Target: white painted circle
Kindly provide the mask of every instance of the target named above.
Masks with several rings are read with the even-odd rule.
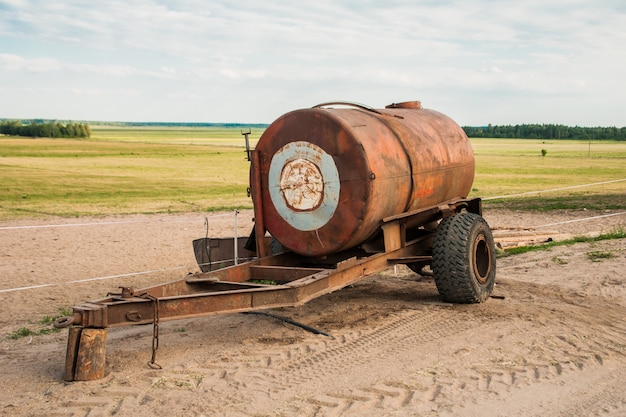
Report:
[[[318,146],[306,141],[297,141],[288,143],[276,152],[272,158],[268,177],[269,191],[271,200],[280,216],[290,225],[299,230],[305,231],[316,230],[325,225],[332,217],[338,205],[340,186],[338,170],[332,157]]]

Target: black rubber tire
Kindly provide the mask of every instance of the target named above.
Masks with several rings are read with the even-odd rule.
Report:
[[[496,268],[495,248],[492,233],[486,221],[479,215],[467,212],[462,212],[442,219],[435,233],[432,267],[436,285],[441,296],[444,301],[456,303],[479,303],[488,299],[492,293],[495,282]]]

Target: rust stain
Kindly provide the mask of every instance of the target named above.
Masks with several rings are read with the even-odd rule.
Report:
[[[324,193],[324,181],[320,170],[317,165],[306,159],[299,158],[288,162],[284,166],[280,176],[280,189],[284,199],[288,207],[295,211],[312,211],[319,207],[323,199]]]

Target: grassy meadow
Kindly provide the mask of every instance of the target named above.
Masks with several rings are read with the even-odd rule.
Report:
[[[545,140],[529,139],[471,139],[476,159],[476,174],[471,196],[479,196],[484,198],[487,207],[502,207],[527,210],[549,210],[582,208],[598,210],[611,209],[626,210],[626,142],[608,141]],[[534,192],[542,190],[554,190],[554,191],[504,198],[495,197]],[[624,180],[586,187],[575,187],[580,185],[611,181]]]
[[[93,126],[91,140],[38,139],[0,136],[0,220],[46,215],[67,216],[204,211],[251,207],[251,201],[247,196],[249,162],[245,158],[243,137],[239,128],[118,127]],[[604,209],[626,209],[626,181],[512,198],[493,198],[501,196],[626,178],[626,142],[551,141],[508,139],[472,139],[476,157],[476,176],[471,196],[484,196],[486,206],[539,210],[571,208]],[[253,129],[250,137],[252,146],[260,136],[262,129]]]
[[[114,214],[204,211],[251,207],[251,202],[247,195],[249,165],[244,151],[243,138],[238,130],[227,135],[212,129],[123,129],[94,129],[91,140],[37,139],[0,136],[0,219],[46,215],[73,216]],[[239,139],[238,147],[227,145],[236,144],[235,139]]]
[[[183,145],[204,145],[238,147],[244,146],[245,141],[241,131],[247,132],[249,128],[213,127],[176,127],[144,126],[140,127],[124,126],[103,126],[92,126],[92,134],[90,140],[120,142]],[[264,129],[258,128],[251,128],[250,141],[258,140]]]

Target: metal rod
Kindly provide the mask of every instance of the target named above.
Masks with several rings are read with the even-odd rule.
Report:
[[[236,208],[234,211],[234,239],[233,237],[234,243],[234,264],[238,266],[238,258],[239,260],[238,251],[238,246],[237,225],[237,216],[239,212]]]
[[[251,165],[250,182],[251,196],[253,201],[256,247],[257,257],[262,258],[269,255],[264,243],[265,229],[263,215],[263,211],[261,187],[260,158],[257,150],[251,153]]]
[[[249,136],[251,133],[251,129],[249,128],[247,132],[245,132],[242,130],[241,129],[241,133],[245,138],[245,142],[247,158],[248,161],[251,161],[250,148],[249,140]]]

